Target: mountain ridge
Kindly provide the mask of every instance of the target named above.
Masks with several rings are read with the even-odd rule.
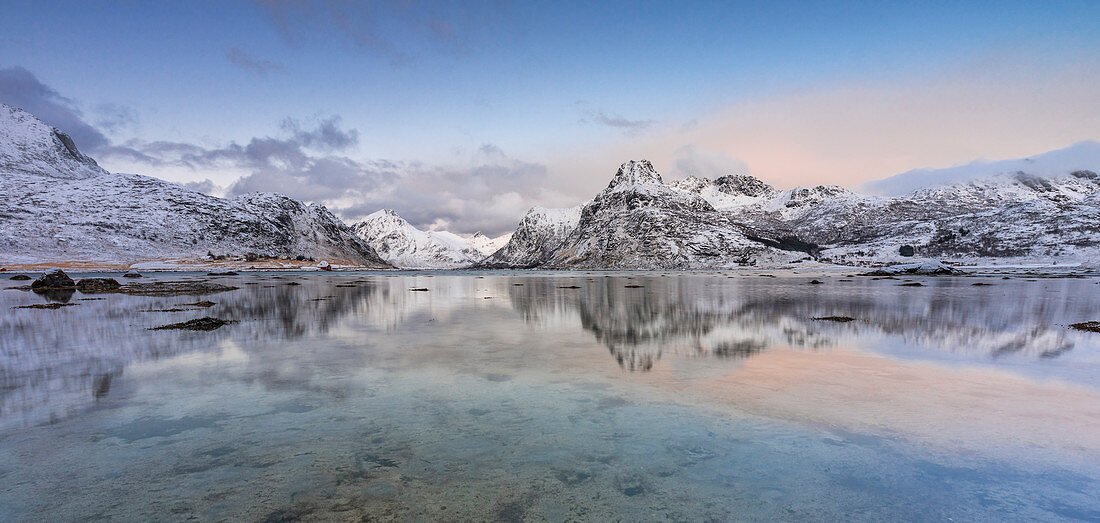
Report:
[[[357,238],[347,226],[321,205],[307,205],[285,196],[271,193],[250,193],[230,199],[217,198],[166,181],[134,174],[110,173],[79,151],[70,137],[20,109],[0,103],[0,192],[6,196],[0,202],[0,256],[10,259],[93,260],[187,258],[200,259],[211,253],[287,258],[310,257],[379,268],[390,267],[366,244]]]

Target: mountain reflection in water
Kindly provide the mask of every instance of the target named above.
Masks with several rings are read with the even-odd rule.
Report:
[[[846,520],[1007,520],[1096,519],[1100,514],[1100,335],[1070,330],[1067,324],[1096,318],[1098,288],[1091,279],[998,280],[967,277],[923,278],[924,287],[899,287],[903,281],[818,275],[819,285],[800,275],[506,272],[390,272],[365,273],[257,273],[217,277],[183,274],[154,275],[158,280],[211,280],[240,289],[201,296],[151,297],[75,292],[61,309],[11,309],[52,299],[25,291],[0,289],[0,521],[197,519],[219,521],[356,520]],[[148,329],[205,316],[236,321],[211,332]],[[847,323],[813,319],[830,316],[855,318]]]
[[[426,324],[478,331],[489,337],[541,336],[570,331],[586,332],[609,351],[615,362],[628,371],[651,371],[665,358],[714,358],[714,365],[728,366],[779,346],[818,352],[842,345],[916,359],[961,359],[972,363],[1034,366],[1070,381],[1088,380],[1091,373],[1075,371],[1072,365],[1042,365],[1046,361],[1096,357],[1100,336],[1066,329],[1068,323],[1093,319],[1100,303],[1091,281],[1050,279],[1045,281],[999,280],[992,286],[974,287],[972,278],[928,278],[922,288],[899,287],[896,281],[827,279],[826,285],[806,285],[806,278],[763,278],[715,274],[523,273],[341,273],[333,274],[250,274],[216,280],[240,289],[201,297],[217,303],[209,309],[187,306],[200,297],[142,297],[117,294],[77,295],[68,298],[78,305],[55,310],[11,309],[51,298],[11,289],[0,295],[0,428],[57,420],[91,406],[110,394],[113,381],[131,364],[239,344],[248,352],[292,344],[293,350],[325,352],[334,365],[361,367],[370,366],[371,352],[346,347],[367,347],[379,336],[414,333]],[[240,322],[211,332],[152,331],[147,328],[208,315]],[[272,387],[311,380],[310,369],[271,367],[255,374]],[[824,316],[848,316],[856,319],[846,324],[813,319]],[[365,329],[373,335],[348,338],[347,330]],[[199,276],[162,275],[161,279],[207,279]],[[338,347],[319,341],[343,339]],[[429,292],[409,292],[412,287],[428,288]]]

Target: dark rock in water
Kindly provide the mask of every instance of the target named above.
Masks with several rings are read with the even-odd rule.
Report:
[[[206,308],[214,306],[217,303],[213,302],[204,300],[193,303],[189,303],[181,304],[185,306],[200,307]]]
[[[128,278],[139,278],[143,277],[142,275],[135,270],[132,269],[123,274],[123,277]]]
[[[915,248],[911,245],[902,245],[899,249],[899,255],[906,257],[913,257],[915,254]]]
[[[825,316],[821,317],[813,317],[812,320],[825,321],[841,322],[845,323],[848,322],[855,321],[855,318],[846,316]]]
[[[143,296],[179,296],[190,295],[195,296],[230,291],[239,289],[238,287],[228,286],[219,284],[204,282],[185,281],[169,282],[158,281],[149,283],[132,283],[122,287],[116,291],[125,294]]]
[[[75,287],[75,283],[62,269],[51,269],[45,273],[31,284],[31,290],[46,289],[70,289]]]
[[[9,278],[10,280],[21,281],[29,280],[33,279],[29,276],[24,274],[16,274],[18,275],[14,275]]]
[[[899,284],[899,286],[914,287],[922,287],[925,285],[919,282],[908,282],[910,283],[905,283]]]
[[[429,289],[427,288],[411,288],[410,291],[425,292],[429,291]]]
[[[76,288],[83,293],[88,293],[107,292],[119,289],[121,285],[118,281],[112,278],[87,278],[79,280],[76,284]]]
[[[809,282],[809,284],[817,285],[819,284],[823,284],[824,282],[814,279]]]
[[[1090,321],[1072,324],[1071,323],[1070,327],[1076,330],[1100,333],[1100,321]]]
[[[238,273],[233,271],[226,271],[222,272],[212,272],[208,273],[208,276],[234,276],[238,275]]]
[[[152,330],[181,330],[210,331],[215,330],[225,325],[236,323],[235,321],[221,319],[210,317],[204,317],[183,322],[165,325],[149,329]]]
[[[68,306],[74,306],[79,304],[71,303],[56,303],[36,304],[12,307],[14,309],[49,309],[53,310]]]
[[[51,288],[49,289],[35,289],[33,292],[45,298],[50,301],[59,302],[69,302],[75,294],[76,290],[75,288]]]

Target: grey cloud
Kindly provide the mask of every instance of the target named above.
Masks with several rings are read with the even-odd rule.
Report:
[[[281,125],[282,130],[291,133],[296,141],[306,147],[312,147],[331,150],[343,150],[358,144],[359,140],[358,130],[354,129],[344,130],[340,128],[340,117],[334,116],[327,119],[321,120],[317,127],[311,130],[304,130],[298,120],[291,118],[285,119]]]
[[[593,109],[587,101],[580,100],[575,103],[576,107],[582,111],[583,117],[578,121],[583,124],[594,124],[606,126],[622,131],[623,133],[631,136],[641,134],[653,127],[658,122],[654,120],[633,120],[617,115],[609,114],[602,109]]]
[[[646,130],[656,123],[654,120],[631,120],[617,116],[609,116],[600,110],[592,117],[596,122],[611,127],[621,129],[628,132],[641,132]]]
[[[208,178],[201,181],[184,183],[184,186],[205,194],[212,195],[220,191],[221,187],[217,185],[211,180]]]
[[[226,58],[231,63],[250,73],[260,76],[265,76],[272,72],[282,71],[284,67],[282,64],[269,60],[254,57],[244,50],[238,47],[231,47],[226,50]]]
[[[676,174],[682,177],[691,175],[714,178],[730,174],[749,174],[749,167],[744,161],[722,152],[709,151],[692,143],[678,148],[675,152],[674,170]]]
[[[113,133],[125,128],[133,126],[138,123],[138,116],[136,111],[132,108],[127,106],[111,103],[101,103],[95,107],[95,126]]]
[[[63,131],[70,136],[82,151],[94,153],[109,145],[109,140],[104,134],[85,121],[83,113],[78,109],[74,101],[61,95],[56,91],[38,80],[34,74],[22,67],[0,69],[0,102],[23,109],[33,114],[45,122]]]
[[[486,16],[470,17],[462,8],[461,3],[423,3],[404,0],[383,0],[368,2],[350,2],[339,0],[257,0],[256,2],[281,37],[290,45],[303,45],[327,38],[335,37],[347,41],[368,54],[386,59],[391,65],[400,66],[414,62],[423,48],[430,47],[458,54],[469,52],[470,24],[489,25],[499,24],[506,17],[508,9],[494,9]]]

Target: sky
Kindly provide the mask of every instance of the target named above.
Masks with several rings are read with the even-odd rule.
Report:
[[[667,179],[748,172],[780,188],[831,183],[853,187],[909,170],[1024,157],[1100,138],[1100,2],[935,2],[733,2],[578,2],[254,1],[46,2],[5,0],[0,27],[0,102],[24,108],[72,135],[78,146],[110,171],[152,175],[221,196],[268,190],[323,204],[347,221],[390,207],[418,227],[493,234],[510,231],[531,206],[573,206],[605,187],[621,162],[649,158]]]

